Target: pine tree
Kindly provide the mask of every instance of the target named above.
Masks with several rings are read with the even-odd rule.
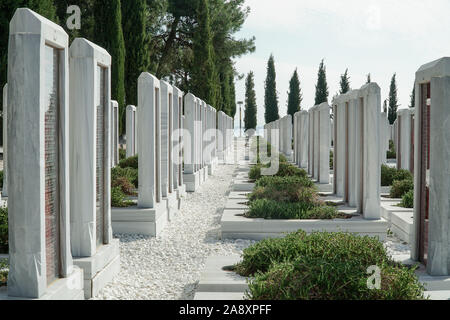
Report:
[[[125,54],[125,48],[122,27],[122,22],[121,5],[120,0],[96,0],[94,6],[94,18],[95,22],[94,29],[94,42],[108,51],[112,58],[111,73],[111,98],[119,103],[119,134],[123,134],[125,127],[125,93],[124,76]]]
[[[148,39],[146,35],[146,0],[123,0],[121,6],[123,19],[122,20],[122,25],[126,49],[125,70],[125,81],[126,85],[125,89],[127,101],[127,104],[137,105],[137,79],[142,72],[146,71],[149,64],[148,43]]]
[[[384,99],[383,108],[383,112],[386,113],[387,113],[388,107],[388,99],[386,99],[385,101]]]
[[[270,123],[279,119],[278,98],[276,87],[276,77],[275,64],[273,55],[271,55],[268,62],[267,69],[267,75],[265,83],[265,119],[266,123]]]
[[[216,100],[215,93],[215,73],[214,60],[212,46],[212,38],[208,5],[208,0],[198,0],[196,13],[197,21],[197,26],[194,33],[193,46],[193,62],[191,76],[191,87],[193,94],[210,104],[215,104]]]
[[[410,106],[408,107],[412,108],[415,108],[415,87],[414,85],[413,90],[411,96],[410,95],[411,99]]]
[[[398,101],[397,95],[396,74],[394,74],[391,80],[389,96],[389,111],[388,118],[391,125],[394,124],[394,123],[397,118],[397,110],[399,106]]]
[[[340,87],[340,94],[344,94],[351,90],[350,85],[350,79],[348,75],[348,69],[346,69],[344,74],[342,76],[341,74]]]
[[[371,75],[370,72],[367,76],[367,80],[366,84],[372,83],[371,82]]]
[[[321,103],[328,102],[328,97],[329,93],[328,88],[326,77],[326,68],[324,64],[324,60],[322,60],[319,67],[318,75],[318,79],[316,87],[315,101],[315,105],[320,105]]]
[[[293,76],[291,78],[289,85],[288,100],[288,104],[287,113],[292,116],[292,121],[294,118],[294,114],[299,111],[300,111],[301,107],[302,97],[299,78],[297,68],[294,72]]]
[[[257,110],[256,95],[254,87],[255,87],[254,82],[254,74],[251,70],[248,75],[246,79],[245,88],[246,89],[245,94],[245,115],[244,119],[245,131],[252,129],[256,130],[257,122]]]

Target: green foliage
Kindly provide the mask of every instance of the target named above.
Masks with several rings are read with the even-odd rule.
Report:
[[[0,287],[5,286],[7,285],[7,281],[8,275],[9,265],[7,259],[0,259]]]
[[[350,79],[348,75],[348,70],[347,68],[345,72],[342,76],[341,74],[340,87],[340,94],[344,94],[350,91],[351,90],[350,85]]]
[[[394,143],[391,139],[389,142],[389,151],[387,151],[387,159],[396,159],[396,157],[397,157]],[[386,104],[386,101],[385,102]]]
[[[212,45],[212,36],[210,24],[210,14],[207,0],[197,0],[196,15],[197,21],[197,25],[195,29],[193,41],[193,66],[191,76],[191,88],[193,93],[199,98],[212,105],[216,105],[216,95],[215,78],[214,53]]]
[[[95,22],[94,27],[94,42],[108,51],[112,58],[111,69],[111,99],[116,100],[119,105],[119,135],[123,134],[125,130],[125,57],[125,45],[122,27],[122,17],[120,0],[95,0],[93,9]]]
[[[2,169],[0,172],[0,188],[3,188],[4,172]]]
[[[322,60],[319,67],[317,84],[316,84],[315,105],[320,105],[320,104],[328,101],[329,92],[326,77],[326,68],[324,64],[324,60]]]
[[[412,180],[411,179],[408,179],[404,180],[398,180],[394,181],[394,182],[391,189],[390,196],[392,198],[401,198],[410,191],[415,189],[414,188],[414,184]]]
[[[244,119],[245,131],[252,129],[256,130],[257,122],[257,107],[255,87],[254,80],[254,74],[251,70],[248,75],[246,80],[245,87],[246,91],[245,92],[245,115]]]
[[[9,248],[8,241],[8,209],[4,207],[0,207],[0,253],[4,254],[8,253]]]
[[[243,259],[234,269],[243,276],[254,276],[249,285],[248,298],[255,300],[401,300],[424,299],[424,288],[418,280],[413,270],[392,261],[388,255],[382,243],[375,238],[358,236],[346,233],[334,233],[318,232],[308,235],[302,230],[280,239],[266,239],[244,250]],[[381,290],[368,288],[367,283],[368,278],[367,269],[372,266],[378,266],[381,270]]]
[[[305,202],[280,202],[273,200],[261,199],[250,202],[249,209],[244,215],[248,218],[279,219],[299,219],[303,220],[318,219],[334,219],[339,217],[343,217],[343,215],[338,213],[335,207],[319,206],[315,207],[309,203]]]
[[[415,108],[415,85],[414,85],[411,96],[410,95],[411,100],[410,103],[409,108]]]
[[[122,160],[126,159],[126,150],[120,148],[119,151],[119,161],[123,161]]]
[[[137,80],[142,72],[146,71],[149,64],[148,46],[149,40],[146,31],[146,11],[147,9],[146,0],[121,0],[122,20],[122,24],[126,53],[125,66],[124,64],[125,75],[124,77],[126,85],[125,90],[127,100],[127,104],[137,105]]]
[[[124,168],[118,167],[114,167],[111,171],[111,181],[112,185],[116,182],[113,182],[123,177],[125,177],[129,182],[133,184],[135,188],[138,188],[138,170],[130,167]]]
[[[294,114],[301,110],[301,103],[303,99],[302,96],[300,86],[300,82],[297,69],[296,69],[293,74],[289,84],[288,101],[287,113],[292,116],[293,121],[294,119]]]
[[[119,163],[119,167],[124,168],[129,168],[138,169],[138,155],[134,156],[133,156],[120,161]]]
[[[119,208],[128,207],[133,205],[133,202],[129,201],[126,201],[126,196],[122,191],[120,186],[116,186],[118,187],[112,187],[111,190],[111,206],[114,207]]]
[[[404,195],[400,204],[401,207],[408,208],[414,208],[414,190],[410,190]]]
[[[125,195],[136,196],[135,187],[130,181],[127,177],[119,177],[113,180],[112,179],[111,187],[120,187],[121,190]]]
[[[279,119],[280,118],[279,113],[278,100],[278,96],[276,88],[276,76],[274,56],[273,57],[272,53],[268,61],[267,68],[267,74],[265,82],[265,96],[264,100],[265,110],[265,119],[266,123],[270,123]]]
[[[370,72],[367,76],[366,84],[372,83],[371,82],[371,76]]]
[[[381,185],[384,186],[392,186],[395,180],[396,181],[409,180],[413,181],[413,175],[407,170],[402,169],[398,170],[395,168],[390,167],[386,165],[382,165],[381,170]]]
[[[283,177],[275,176],[263,176],[258,180],[256,182],[256,187],[263,187],[272,186],[280,188],[291,187],[301,186],[302,187],[310,188],[314,187],[314,183],[308,177],[298,176],[287,176]]]
[[[396,78],[396,74],[394,74],[391,80],[389,95],[389,107],[388,118],[391,125],[393,125],[395,121],[397,118],[397,110],[399,105],[398,102],[397,91]]]

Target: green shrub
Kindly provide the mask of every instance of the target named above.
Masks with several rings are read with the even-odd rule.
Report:
[[[132,196],[136,195],[135,188],[135,186],[125,177],[118,177],[117,179],[113,180],[111,186],[114,187],[120,187],[122,192],[126,195],[128,195]]]
[[[1,207],[0,210],[0,253],[6,254],[9,250],[8,237],[8,209],[4,207]]]
[[[0,287],[8,285],[7,284],[7,280],[9,267],[8,263],[6,259],[0,259]]]
[[[381,185],[384,186],[391,186],[394,180],[394,177],[397,171],[397,169],[396,168],[392,168],[386,165],[382,165],[381,170]]]
[[[120,161],[119,163],[119,167],[124,168],[131,168],[138,169],[138,155],[131,157]]]
[[[261,178],[261,167],[262,167],[259,163],[256,165],[251,167],[250,171],[249,172],[249,179],[252,180],[257,180]]]
[[[138,188],[138,169],[136,169],[129,167],[124,168],[118,167],[114,167],[111,171],[111,178],[112,186],[116,180],[122,177],[124,177],[133,184],[135,188]]]
[[[2,169],[0,172],[0,188],[3,188],[4,172]]]
[[[242,262],[235,267],[235,271],[244,276],[254,276],[249,285],[248,298],[256,300],[361,300],[368,299],[372,300],[423,299],[424,290],[413,270],[395,263],[389,258],[382,243],[375,238],[358,236],[346,233],[326,233],[318,232],[308,235],[302,230],[280,239],[266,239],[244,250]],[[368,275],[366,270],[371,266],[378,266],[381,270],[381,290],[370,290],[367,286]]]
[[[395,181],[394,182],[390,192],[390,197],[393,198],[401,198],[410,191],[415,189],[414,188],[414,184],[412,180],[408,179],[407,180]]]
[[[401,207],[408,208],[414,208],[414,190],[411,190],[405,194],[402,199],[402,201],[400,204]]]
[[[395,181],[408,180],[406,179],[411,180],[413,179],[413,175],[407,170],[397,170],[396,168],[392,168],[386,165],[382,165],[381,170],[381,185],[384,186],[392,186],[394,182]]]
[[[111,190],[111,206],[119,208],[131,206],[133,205],[133,201],[126,201],[126,195],[122,192],[121,187],[112,187]]]
[[[293,188],[298,187],[315,188],[314,182],[307,177],[291,176],[284,177],[272,176],[262,176],[256,183],[256,187],[263,187],[272,186],[280,188],[286,188],[291,187]]]
[[[119,149],[119,161],[123,161],[122,160],[126,159],[126,150],[122,149]]]
[[[274,220],[281,219],[288,219],[311,220],[315,219],[326,220],[345,217],[337,211],[336,208],[324,206],[314,206],[314,204],[306,202],[280,202],[275,200],[261,199],[250,201],[249,210],[245,213],[245,217],[250,218],[258,218]]]
[[[316,205],[320,204],[319,198],[315,189],[308,187],[304,187],[298,184],[271,184],[265,187],[256,187],[252,193],[249,196],[250,201],[261,199],[265,199],[277,201],[282,202],[304,202]]]
[[[413,180],[413,175],[410,171],[402,169],[399,170],[398,169],[394,176],[394,181],[409,180]]]
[[[387,159],[396,159],[396,157],[397,157],[394,143],[391,139],[389,142],[389,151],[387,151]]]

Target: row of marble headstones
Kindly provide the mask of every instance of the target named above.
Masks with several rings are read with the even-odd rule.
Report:
[[[292,160],[293,156],[292,140],[293,136],[293,124],[292,117],[293,116],[289,115],[277,120],[272,122],[265,125],[264,128],[268,142],[276,152],[279,152],[285,156],[288,160]]]
[[[5,90],[7,151],[6,155],[9,221],[10,270],[8,281],[8,295],[13,297],[70,299],[90,295],[93,290],[93,277],[99,272],[98,267],[114,264],[116,271],[120,260],[117,240],[113,240],[111,220],[111,168],[119,159],[114,160],[118,146],[118,105],[111,100],[111,56],[102,48],[84,39],[76,38],[69,48],[69,37],[61,27],[28,9],[22,8],[16,11],[10,25],[8,57],[8,85]],[[183,117],[182,92],[148,73],[142,73],[138,80],[138,108],[128,107],[136,113],[130,126],[135,138],[134,153],[139,150],[139,186],[138,207],[143,208],[154,208],[158,202],[183,184],[183,173],[208,168],[217,162],[217,152],[228,153],[232,145],[232,119],[222,113],[216,115],[215,109],[190,94],[186,95],[185,117]],[[216,135],[216,123],[220,130]],[[219,137],[222,130],[224,138]]]
[[[409,109],[402,109],[398,110],[397,114],[397,118],[394,123],[395,136],[395,140],[394,144],[396,149],[397,161],[397,169],[404,169],[409,171],[414,172],[414,120],[415,108]]]

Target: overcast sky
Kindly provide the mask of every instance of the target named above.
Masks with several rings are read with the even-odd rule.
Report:
[[[238,37],[256,37],[256,52],[236,60],[236,66],[239,73],[247,74],[251,69],[255,74],[255,81],[258,109],[258,126],[264,125],[264,85],[267,61],[271,53],[274,53],[277,76],[280,116],[285,116],[287,112],[287,95],[289,80],[294,70],[298,68],[303,96],[302,109],[308,109],[313,106],[318,67],[321,59],[325,59],[330,98],[338,92],[340,76],[348,67],[352,89],[358,89],[365,83],[367,74],[371,73],[372,81],[380,84],[382,101],[387,98],[392,75],[397,72],[397,80],[400,108],[408,108],[416,70],[423,64],[445,56],[450,56],[450,0],[444,0],[269,0],[246,0],[246,4],[251,8],[251,12]],[[245,79],[236,83],[237,101],[244,101],[245,93]],[[237,114],[235,126],[239,126],[239,114]]]

